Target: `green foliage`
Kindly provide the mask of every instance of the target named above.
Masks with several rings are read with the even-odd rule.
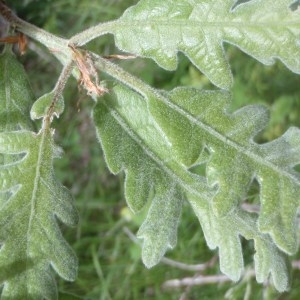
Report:
[[[238,281],[245,273],[245,266],[253,255],[244,245],[245,240],[253,242],[255,273],[257,283],[266,283],[270,278],[278,292],[287,291],[291,285],[289,256],[298,253],[298,242],[299,173],[295,171],[299,162],[300,130],[292,127],[274,141],[257,143],[270,118],[266,106],[250,105],[232,112],[232,108],[248,102],[234,90],[234,99],[228,90],[232,85],[232,76],[222,43],[231,43],[263,64],[270,65],[277,59],[295,73],[300,73],[299,46],[300,24],[298,2],[262,0],[242,1],[174,1],[156,1],[142,0],[114,21],[101,24],[68,39],[62,39],[19,21],[8,20],[19,30],[48,47],[64,66],[56,85],[34,103],[31,110],[33,96],[23,69],[7,46],[0,58],[0,198],[0,238],[2,245],[0,253],[0,277],[3,284],[2,298],[7,299],[58,299],[53,269],[63,279],[70,281],[75,280],[77,269],[77,258],[61,234],[60,222],[73,227],[78,220],[70,192],[54,177],[53,160],[61,156],[61,150],[54,143],[53,117],[62,114],[65,105],[61,94],[71,73],[71,60],[75,61],[77,69],[73,74],[86,89],[100,90],[96,68],[105,78],[109,92],[96,100],[92,113],[97,137],[103,149],[105,160],[111,172],[125,174],[125,195],[127,203],[133,213],[142,213],[144,221],[130,215],[137,230],[137,237],[143,240],[141,256],[147,268],[153,267],[161,261],[167,250],[175,248],[182,215],[188,203],[199,220],[205,238],[196,237],[212,249],[218,249],[221,271],[234,281]],[[200,69],[214,84],[223,89],[208,91],[186,87],[177,87],[168,92],[153,88],[118,66],[90,51],[75,48],[107,33],[113,33],[118,48],[138,56],[151,58],[164,69],[175,70],[178,62],[177,52],[183,52],[194,65],[189,67],[190,73],[183,81],[201,86],[206,82],[195,70]],[[90,254],[97,274],[101,281],[101,298],[112,299],[108,286],[110,278],[105,278],[100,261],[105,254],[96,252],[96,241],[87,249],[88,241],[76,241],[74,248]],[[244,208],[243,203],[250,200],[254,183],[258,184],[256,199],[260,204],[259,210],[253,213]],[[250,279],[243,278],[239,285],[228,291],[227,296],[234,298],[245,286],[249,287]],[[114,243],[121,249],[117,231],[125,222],[126,216],[107,231],[116,235]],[[113,295],[118,299],[139,299],[141,295],[118,291]],[[140,252],[132,246],[127,254],[132,257],[136,268]],[[273,110],[280,110],[286,100],[296,96],[282,96]],[[98,225],[100,216],[94,212],[91,221]],[[32,120],[41,119],[36,134]],[[75,185],[76,176],[68,174],[68,182]],[[101,215],[112,223],[116,220],[105,212]],[[76,170],[83,164],[79,158],[73,165]],[[87,144],[73,151],[86,152]],[[56,16],[47,15],[51,27]],[[60,294],[60,299],[68,299],[74,295]],[[88,190],[91,181],[89,176],[84,182]],[[106,261],[114,261],[114,254],[109,254]],[[185,253],[189,241],[181,243]],[[245,84],[240,76],[236,86]],[[65,138],[61,144],[75,143]],[[255,102],[258,96],[252,95],[250,99]],[[78,194],[82,194],[79,187],[74,187]],[[62,132],[68,127],[62,122]],[[159,86],[170,87],[167,82]],[[32,6],[34,1],[24,1]],[[86,19],[84,14],[79,23]],[[73,101],[69,107],[76,107]],[[93,234],[99,234],[93,227]],[[107,240],[108,232],[102,239]]]
[[[261,234],[257,229],[257,218],[253,215],[244,211],[237,209],[228,214],[225,218],[217,219],[213,213],[211,208],[206,204],[201,205],[197,199],[190,197],[189,199],[201,224],[208,246],[212,249],[219,248],[220,266],[222,271],[235,281],[239,280],[243,267],[243,260],[240,240],[240,236],[244,236],[247,239],[254,239],[255,248],[256,252],[254,256],[255,264],[256,278],[259,283],[265,282],[271,273],[273,282],[277,290],[282,292],[288,289],[290,284],[289,271],[289,264],[286,255],[279,250],[274,244],[272,240],[266,235]]]
[[[257,106],[247,107],[231,115],[226,114],[224,106],[228,104],[228,92],[201,92],[191,89],[177,89],[169,94],[169,99],[162,96],[149,100],[150,116],[147,104],[138,94],[120,87],[114,89],[114,100],[107,96],[104,106],[103,100],[98,103],[94,117],[95,122],[108,165],[113,173],[124,170],[126,174],[125,193],[129,205],[133,211],[139,211],[151,195],[152,188],[154,197],[145,222],[137,233],[144,241],[142,256],[146,266],[152,266],[160,260],[168,246],[173,249],[176,239],[176,231],[181,204],[182,192],[186,193],[203,228],[208,245],[213,249],[218,246],[222,271],[236,281],[240,278],[243,268],[243,260],[239,235],[255,240],[257,278],[260,283],[266,280],[269,272],[275,277],[274,282],[278,290],[283,291],[288,288],[288,272],[285,255],[273,245],[269,237],[258,232],[256,217],[235,208],[246,194],[248,187],[256,174],[263,188],[266,183],[266,190],[261,197],[273,211],[259,216],[257,224],[270,223],[270,232],[280,249],[295,252],[297,248],[296,241],[296,211],[294,206],[290,211],[281,210],[277,202],[289,202],[292,193],[297,189],[298,182],[294,180],[293,187],[286,185],[281,198],[272,194],[274,189],[268,188],[268,176],[275,168],[278,175],[272,173],[272,181],[293,180],[292,171],[287,168],[297,160],[298,132],[293,132],[296,139],[295,145],[287,147],[288,138],[260,146],[253,142],[253,137],[265,123],[266,109]],[[205,146],[211,153],[207,165],[207,175],[208,185],[205,184],[205,179],[190,172],[188,167],[206,162],[200,159]],[[215,183],[219,184],[217,193],[213,190]],[[269,162],[264,153],[272,154]],[[276,210],[272,205],[271,201],[275,202]],[[290,145],[293,141],[291,132]],[[113,132],[115,138],[111,139]],[[287,174],[288,169],[292,174]]]
[[[25,118],[29,119],[28,107],[32,99],[25,72],[9,50],[0,56],[5,77],[3,81],[5,94],[1,99],[1,103],[8,104],[0,110],[2,114],[6,114],[11,117],[4,120],[3,129],[9,128],[14,131],[6,130],[0,133],[0,152],[3,158],[3,162],[0,167],[0,191],[1,201],[0,220],[0,238],[2,245],[0,256],[1,281],[4,285],[1,298],[6,299],[57,299],[56,283],[53,275],[53,269],[62,277],[67,280],[72,280],[76,279],[77,258],[62,236],[57,221],[73,226],[77,223],[77,216],[70,193],[55,180],[53,169],[53,158],[58,157],[60,150],[54,145],[52,129],[42,128],[38,134],[23,128],[26,123]]]
[[[50,132],[43,132],[37,135],[27,131],[20,131],[8,133],[0,133],[1,146],[0,150],[3,155],[17,155],[21,153],[25,156],[13,164],[4,164],[1,168],[1,190],[9,195],[8,199],[2,203],[1,214],[1,239],[4,245],[1,251],[1,268],[3,272],[4,286],[2,297],[12,299],[41,299],[41,297],[48,299],[56,299],[56,291],[52,268],[67,281],[76,279],[77,258],[71,249],[64,240],[61,234],[56,218],[69,225],[76,225],[76,215],[69,192],[58,184],[53,176],[52,161],[54,153],[49,150],[55,151]]]
[[[98,136],[104,149],[107,163],[113,173],[117,173],[122,170],[126,171],[125,188],[125,194],[129,207],[135,212],[140,211],[149,199],[151,193],[155,195],[146,219],[138,232],[138,236],[144,239],[143,254],[143,261],[147,267],[151,267],[158,263],[168,248],[172,248],[176,245],[177,227],[180,216],[182,201],[181,188],[168,169],[165,162],[168,158],[168,149],[164,145],[164,137],[157,129],[147,110],[146,103],[136,94],[120,87],[114,89],[115,101],[107,95],[106,108],[103,101],[99,101],[94,114],[94,118]],[[112,106],[113,102],[117,107],[117,112]],[[151,145],[150,149],[145,145]],[[146,141],[141,138],[147,137]]]
[[[182,50],[190,59],[213,83],[222,88],[228,89],[232,84],[232,78],[229,66],[225,56],[222,44],[224,41],[236,45],[241,49],[261,62],[268,65],[274,63],[274,57],[278,58],[289,68],[294,72],[300,73],[299,54],[299,44],[300,24],[298,11],[293,11],[289,6],[291,0],[279,1],[267,0],[249,1],[235,6],[233,0],[203,1],[190,1],[184,0],[175,2],[171,0],[162,2],[158,0],[142,0],[135,6],[127,10],[118,21],[114,31],[117,46],[121,49],[137,55],[153,58],[160,66],[169,70],[174,70],[177,66],[177,52]]]
[[[206,163],[198,157],[206,147],[210,153],[206,167],[207,182],[211,187],[218,186],[218,191],[213,197],[212,204],[213,210],[216,215],[221,217],[226,215],[246,196],[248,187],[255,177],[261,186],[261,210],[258,221],[261,232],[270,233],[277,245],[286,253],[294,254],[298,248],[297,238],[296,215],[299,204],[299,176],[293,169],[299,162],[300,131],[293,127],[279,139],[267,144],[258,145],[253,141],[256,134],[264,128],[267,117],[267,112],[263,107],[255,106],[247,106],[231,115],[226,114],[226,107],[229,99],[227,95],[221,92],[201,92],[190,89],[177,89],[170,94],[171,101],[179,107],[172,112],[160,99],[151,103],[151,112],[169,138],[178,160],[188,167],[197,164]]]
[[[9,48],[0,55],[0,100],[1,98],[0,107],[0,132],[5,131],[9,131],[34,128],[30,119],[29,114],[33,99],[33,94],[31,89],[23,67],[16,59],[16,58]]]
[[[31,109],[30,116],[32,120],[40,119],[44,118],[47,114],[48,109],[50,108],[55,94],[55,91],[51,91],[50,93],[45,94],[38,99],[36,100]],[[61,94],[54,108],[54,114],[57,118],[63,112],[64,108],[64,100]]]

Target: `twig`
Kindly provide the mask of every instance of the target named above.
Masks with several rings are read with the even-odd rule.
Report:
[[[55,106],[62,94],[65,86],[68,80],[71,75],[74,65],[73,61],[70,61],[63,69],[54,88],[54,94],[53,99],[50,106],[49,107],[46,115],[44,120],[47,127],[52,122],[53,116],[55,113]]]
[[[130,240],[134,242],[136,244],[141,245],[141,241],[137,239],[137,238],[127,226],[124,226],[123,228],[123,232],[128,236]]]
[[[186,287],[191,286],[198,286],[210,284],[223,283],[228,282],[232,282],[232,280],[225,275],[199,275],[195,277],[187,277],[180,279],[175,279],[169,280],[164,282],[162,286],[163,289],[174,288]],[[255,275],[255,271],[253,270],[249,270],[243,275],[248,277],[254,277]]]
[[[202,272],[211,267],[211,260],[205,263],[201,264],[199,264],[191,265],[180,262],[164,257],[163,257],[161,261],[165,264],[173,267],[187,271],[200,272]]]
[[[77,46],[81,46],[96,38],[111,32],[113,27],[116,22],[117,21],[110,21],[112,22],[101,23],[97,25],[87,29],[75,35],[70,39],[70,43],[71,43]]]
[[[214,275],[206,276],[200,275],[196,277],[185,277],[187,278],[169,280],[163,283],[162,288],[164,289],[173,288],[177,288],[191,286],[198,286],[202,285],[219,283],[230,282],[231,280],[225,275]]]

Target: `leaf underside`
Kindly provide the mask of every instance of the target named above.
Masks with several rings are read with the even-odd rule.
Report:
[[[77,215],[70,193],[56,181],[52,166],[54,158],[58,156],[60,151],[54,144],[51,130],[42,129],[38,135],[32,131],[33,126],[29,118],[33,97],[24,71],[11,52],[5,52],[0,58],[1,73],[0,82],[0,115],[6,116],[0,122],[0,155],[1,159],[0,168],[0,239],[1,243],[0,256],[0,278],[2,289],[1,299],[57,299],[57,289],[53,269],[66,280],[74,280],[77,272],[77,258],[63,237],[58,224],[58,220],[67,225],[74,226],[77,221]]]
[[[213,249],[219,247],[221,270],[236,282],[240,277],[244,268],[240,236],[254,240],[256,253],[254,257],[257,280],[262,283],[271,274],[276,288],[280,291],[287,290],[290,282],[287,255],[297,251],[296,225],[296,209],[299,204],[296,196],[299,192],[299,175],[292,169],[299,161],[299,130],[292,129],[279,139],[271,143],[259,145],[253,141],[254,136],[265,126],[268,118],[266,108],[259,106],[250,106],[231,114],[225,112],[231,98],[227,92],[213,91],[206,92],[187,88],[176,89],[168,94],[157,94],[146,99],[129,89],[118,85],[111,94],[97,104],[94,113],[94,120],[99,138],[103,148],[108,166],[114,174],[125,170],[126,177],[125,184],[126,198],[130,208],[135,212],[140,211],[148,200],[152,200],[148,214],[137,235],[144,239],[142,257],[145,265],[149,267],[158,262],[168,248],[174,248],[176,241],[176,232],[182,199],[187,199],[198,217],[209,247]],[[261,211],[258,215],[244,211],[240,206],[254,177],[261,183]],[[190,166],[206,163],[206,178],[191,172]],[[208,149],[209,157],[202,161],[204,149]],[[274,194],[274,186],[280,188],[280,194]]]
[[[176,70],[177,62],[177,52],[182,52],[189,57],[192,63],[210,79],[217,86],[224,89],[229,89],[232,83],[232,77],[223,46],[224,42],[235,45],[245,52],[264,64],[269,65],[274,63],[275,59],[280,59],[291,71],[300,74],[300,19],[299,10],[293,10],[291,6],[292,0],[254,0],[245,2],[238,5],[232,0],[219,0],[215,1],[201,0],[186,0],[178,1],[168,0],[164,1],[156,0],[141,0],[138,4],[126,10],[122,17],[118,19],[112,33],[114,34],[117,46],[123,50],[141,56],[152,58],[162,67],[168,70]]]

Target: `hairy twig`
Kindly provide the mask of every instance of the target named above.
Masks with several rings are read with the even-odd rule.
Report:
[[[87,29],[75,35],[70,39],[70,43],[74,44],[77,46],[81,46],[86,44],[90,41],[96,38],[111,32],[111,28],[114,27],[115,21],[110,21],[112,22],[101,23],[97,25]]]
[[[55,106],[57,102],[61,96],[63,92],[65,86],[72,72],[74,65],[73,61],[70,61],[63,69],[61,73],[54,89],[54,96],[51,104],[48,110],[47,114],[47,118],[51,121],[52,118],[54,113],[55,107]]]

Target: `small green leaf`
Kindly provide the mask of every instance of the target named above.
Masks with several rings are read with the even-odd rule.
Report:
[[[36,100],[31,109],[30,114],[31,119],[34,120],[44,118],[47,114],[49,109],[52,104],[55,95],[55,91],[51,91],[50,93],[45,94]],[[54,106],[53,114],[57,117],[61,116],[60,115],[64,110],[64,101],[63,96],[60,95]]]
[[[115,36],[117,46],[123,50],[138,55],[152,58],[162,67],[168,70],[174,70],[177,65],[177,53],[181,51],[187,55],[195,66],[201,71],[216,85],[224,89],[229,89],[232,83],[232,75],[224,52],[223,43],[227,42],[237,46],[242,50],[264,64],[271,65],[278,57],[291,71],[300,74],[300,25],[299,10],[294,11],[289,7],[291,0],[276,1],[272,0],[254,0],[239,4],[233,7],[235,1],[229,0],[206,1],[202,0],[193,1],[185,0],[179,1],[167,0],[163,1],[157,0],[141,0],[134,6],[126,10],[122,17],[118,20],[111,31]]]

